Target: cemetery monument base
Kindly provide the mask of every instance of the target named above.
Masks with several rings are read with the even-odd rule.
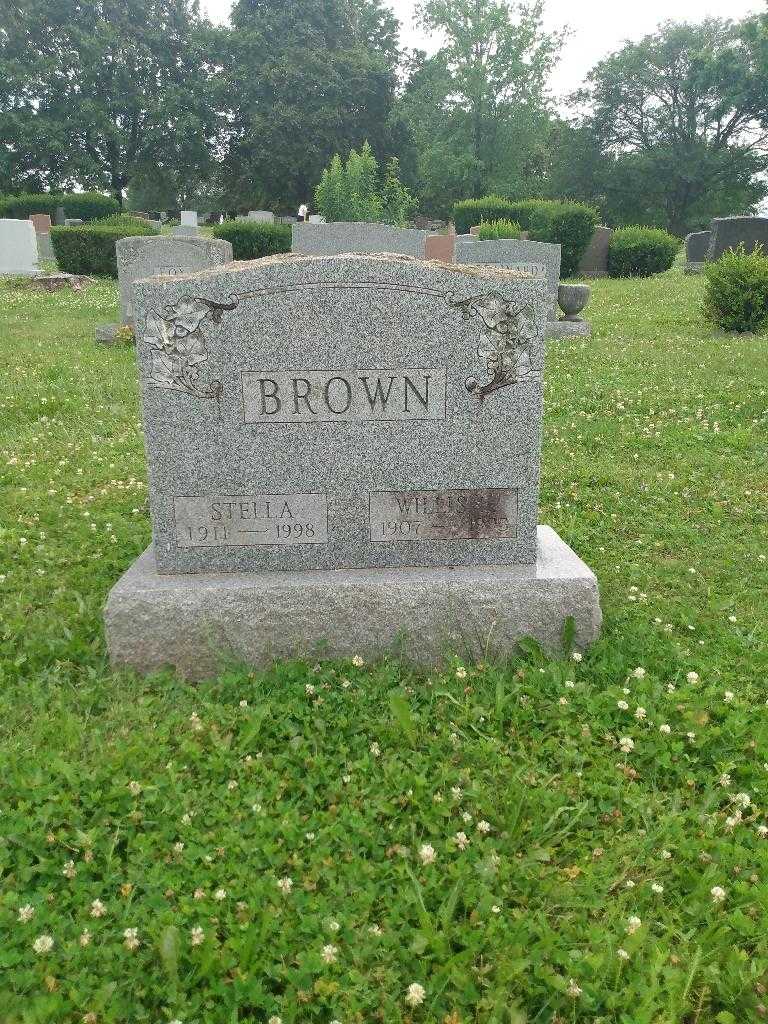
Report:
[[[113,666],[147,673],[170,667],[189,680],[206,679],[231,663],[265,668],[276,658],[344,658],[359,655],[368,660],[397,651],[423,667],[440,665],[453,655],[473,660],[510,654],[520,639],[533,636],[552,655],[560,652],[566,619],[574,618],[576,647],[583,649],[599,637],[602,619],[597,581],[593,573],[550,527],[539,528],[537,562],[529,566],[469,566],[248,573],[220,573],[161,575],[156,571],[152,546],[143,553],[110,592],[105,613],[107,640]]]
[[[104,614],[112,662],[146,672],[168,665],[189,676],[207,675],[228,660],[263,666],[273,658],[384,654],[401,641],[410,658],[431,665],[450,652],[481,657],[509,652],[526,635],[556,652],[567,619],[573,617],[580,647],[597,638],[601,620],[597,582],[590,571],[549,528],[538,526],[545,338],[553,292],[541,273],[488,266],[454,266],[390,254],[334,256],[287,255],[135,280],[132,290],[154,544],[113,589]]]

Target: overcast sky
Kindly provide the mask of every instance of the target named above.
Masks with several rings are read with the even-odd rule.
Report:
[[[657,24],[665,19],[699,21],[708,16],[738,18],[765,10],[765,4],[759,0],[579,0],[546,0],[546,24],[551,27],[570,26],[574,33],[563,52],[561,63],[553,78],[552,89],[557,96],[566,94],[579,86],[590,69],[598,60],[618,47],[625,39],[636,40],[655,29]],[[424,38],[413,25],[413,12],[418,0],[388,0],[402,24],[402,41],[405,46],[434,50],[439,41]],[[227,22],[232,0],[201,0],[201,8],[214,22]]]

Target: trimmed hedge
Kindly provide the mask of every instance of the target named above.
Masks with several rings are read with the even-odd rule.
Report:
[[[35,213],[48,213],[53,220],[57,207],[63,207],[68,218],[79,218],[86,222],[120,212],[120,206],[115,198],[92,192],[83,193],[61,193],[23,194],[8,196],[0,199],[0,217],[24,219]]]
[[[631,226],[615,230],[610,241],[608,256],[608,272],[611,277],[646,277],[669,270],[672,266],[681,243],[678,239],[662,229],[634,226]]]
[[[768,258],[759,244],[748,254],[742,242],[737,250],[727,250],[719,259],[705,266],[706,284],[704,303],[704,312],[708,319],[724,331],[744,333],[748,332],[759,333],[768,328]]]
[[[454,212],[457,233],[465,233],[473,226],[484,221],[507,220],[516,222],[533,240],[560,244],[562,249],[561,264],[561,276],[565,278],[573,276],[599,222],[599,214],[595,209],[583,203],[564,200],[531,199],[522,201],[510,201],[495,196],[485,199],[464,201],[455,205]]]
[[[140,235],[155,235],[159,233],[143,221],[135,221],[129,224],[113,225],[108,224],[68,227],[53,227],[51,231],[51,239],[59,270],[73,274],[87,274],[117,278],[117,269],[115,244],[118,239]]]
[[[478,239],[483,240],[514,239],[519,239],[521,236],[521,228],[518,222],[507,220],[495,220],[497,221],[484,222],[479,226]]]
[[[290,225],[283,224],[242,221],[229,221],[215,227],[213,233],[214,237],[227,240],[232,243],[234,260],[253,260],[276,254],[291,252],[292,234]]]
[[[476,226],[485,221],[491,221],[507,219],[516,219],[511,216],[512,202],[500,196],[489,196],[484,198],[464,200],[456,203],[453,209],[453,216],[457,234],[468,234],[471,227]]]

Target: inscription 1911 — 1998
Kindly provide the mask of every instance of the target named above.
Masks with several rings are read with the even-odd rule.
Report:
[[[199,497],[177,496],[173,498],[177,542],[180,547],[195,547],[324,544],[328,541],[327,500],[324,494],[294,494],[214,495]]]

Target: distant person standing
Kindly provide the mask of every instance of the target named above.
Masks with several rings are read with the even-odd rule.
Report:
[[[303,202],[298,209],[298,217],[300,221],[308,221],[309,211],[308,206]]]

